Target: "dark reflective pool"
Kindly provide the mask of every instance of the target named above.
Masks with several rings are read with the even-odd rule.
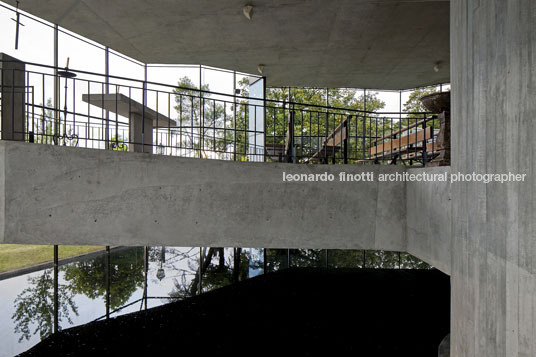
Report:
[[[30,272],[26,270],[6,276],[0,280],[0,319],[2,326],[0,333],[0,356],[13,356],[26,350],[58,329],[63,329],[101,319],[142,310],[211,290],[264,273],[290,267],[369,268],[429,268],[425,263],[405,253],[376,251],[336,250],[307,250],[234,248],[118,247],[77,258],[60,261],[56,270],[53,263]]]

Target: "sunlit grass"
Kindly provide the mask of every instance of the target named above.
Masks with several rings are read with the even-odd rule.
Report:
[[[8,244],[0,244],[0,272],[3,272],[47,262],[53,261],[53,245],[30,245]],[[105,248],[102,246],[60,246],[58,251],[59,253],[59,259],[80,255],[99,250]]]

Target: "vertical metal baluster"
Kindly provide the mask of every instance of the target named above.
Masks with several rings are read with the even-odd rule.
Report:
[[[58,288],[59,268],[58,245],[54,245],[53,248],[54,261],[53,284],[53,302],[54,300],[53,306],[54,311],[53,326],[53,333],[59,332],[59,298],[58,294],[59,294]]]
[[[233,132],[234,136],[233,141],[234,139],[233,157],[233,161],[236,161],[237,147],[237,129],[236,120],[237,112],[236,87],[236,71],[234,71],[233,74],[233,88],[234,92],[233,99],[233,112],[234,128]]]
[[[118,103],[120,92],[120,86],[116,84],[115,89],[115,143],[112,144],[115,150],[119,150],[119,129],[118,116],[119,118],[118,109]],[[129,102],[130,104],[130,99]]]
[[[199,249],[199,279],[198,288],[199,286],[198,294],[200,295],[202,292],[202,277],[203,259],[203,249],[201,246]]]
[[[144,304],[145,310],[147,310],[147,306],[148,282],[149,259],[149,247],[145,245],[144,250],[144,273],[145,271],[144,277],[145,281],[144,282],[144,295],[143,293],[144,299]]]
[[[104,91],[102,92],[106,95],[110,94],[110,76],[109,53],[109,47],[105,46],[105,82],[103,86]],[[103,113],[105,121],[104,124],[104,131],[103,135],[105,150],[110,150],[109,125],[109,111],[105,109]],[[103,97],[102,106],[104,110],[104,95]],[[116,91],[116,97],[118,95]]]
[[[106,290],[105,294],[106,294],[105,298],[106,304],[106,319],[109,319],[110,315],[110,305],[111,301],[110,290],[111,285],[110,283],[111,279],[110,272],[111,274],[110,265],[110,246],[106,246],[105,261],[105,284]]]
[[[171,156],[172,154],[172,144],[171,125],[171,99],[169,91],[168,94],[168,132],[167,147],[169,148],[169,152]]]
[[[290,253],[290,249],[287,249],[287,268],[290,268],[291,266],[291,260]]]
[[[216,145],[216,104],[214,99],[213,102],[213,148],[214,152],[217,152]]]
[[[87,113],[86,139],[86,143],[85,147],[88,147],[88,142],[90,134],[91,115],[90,114],[90,102],[89,98],[91,97],[90,90],[91,85],[91,81],[88,80],[87,83],[87,90],[88,94],[86,95],[88,96],[87,111],[88,115]]]
[[[142,152],[146,153],[145,152],[145,111],[147,103],[147,64],[145,64],[144,67],[144,72],[143,93],[143,98],[142,119],[142,133],[141,138],[142,144],[141,142]]]

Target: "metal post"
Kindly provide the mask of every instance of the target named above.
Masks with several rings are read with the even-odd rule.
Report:
[[[267,87],[267,83],[266,78],[264,75],[262,79],[263,81],[263,127],[264,125],[263,134],[263,141],[262,145],[263,155],[263,162],[266,162],[266,140],[267,126],[266,128],[267,120],[266,116],[267,112],[266,107]]]
[[[109,59],[109,47],[105,47],[105,89],[105,94],[108,95],[109,93]],[[104,136],[105,146],[105,150],[109,150],[110,149],[109,136],[109,111],[105,109],[105,131]],[[116,95],[117,97],[117,92]]]
[[[142,119],[142,127],[141,136],[142,152],[145,152],[145,111],[147,104],[147,64],[144,64],[144,72],[143,93],[143,98]],[[150,134],[149,132],[148,135],[151,135],[151,142],[152,140],[152,129]],[[151,154],[152,152],[152,146],[151,148]]]
[[[294,121],[295,117],[294,106],[292,103],[292,108],[291,110],[289,105],[289,109],[289,145],[287,154],[288,156],[288,162],[291,163],[296,163],[296,155],[294,137],[294,128],[295,124]]]
[[[330,89],[326,88],[326,109],[325,128],[325,133],[326,141],[330,131],[328,130],[329,124],[329,90]],[[326,142],[325,140],[324,143],[324,164],[328,164],[327,151],[327,147]],[[319,133],[318,133],[320,136],[320,129],[319,127]]]
[[[59,59],[58,60],[59,52],[59,31],[58,26],[56,23],[54,26],[54,81],[55,79],[54,86],[54,128],[53,139],[54,145],[59,145],[59,137],[60,127],[59,122],[60,98],[59,91],[60,85],[58,73]]]
[[[287,249],[287,268],[290,268],[291,266],[290,250],[291,249]]]
[[[366,140],[365,136],[366,132],[366,126],[367,112],[366,114],[367,108],[367,100],[366,89],[364,89],[364,111],[363,115],[362,132],[362,158],[366,158]]]
[[[344,131],[343,150],[344,160],[344,164],[348,164],[348,133],[349,135],[348,127],[348,123],[351,117],[350,115],[344,122],[344,124],[342,130]]]
[[[233,259],[234,257],[233,275],[233,279],[234,283],[238,283],[239,281],[240,264],[241,248],[234,248],[234,254]]]
[[[199,249],[200,250],[199,267],[199,281],[198,288],[199,286],[198,294],[200,295],[202,292],[202,276],[203,258],[203,250],[201,246]]]
[[[267,250],[265,247],[263,250],[263,274],[266,274],[267,270]]]
[[[428,162],[427,151],[426,129],[426,114],[423,114],[424,119],[423,120],[423,127],[424,133],[423,131],[424,139],[422,145],[423,145],[422,152],[423,166],[426,166],[427,162]],[[432,139],[433,137],[433,127],[431,127],[432,133]]]
[[[233,82],[234,80],[233,86],[233,90],[234,96],[233,94],[233,99],[234,125],[233,123],[234,129],[234,144],[233,161],[236,161],[237,147],[237,128],[236,123],[237,109],[236,107],[237,103],[236,96],[237,92],[236,83],[236,71],[233,71]]]
[[[54,268],[53,287],[54,311],[53,328],[53,332],[56,333],[59,331],[59,305],[58,288],[59,266],[58,249],[58,245],[54,245],[53,249],[54,259]]]
[[[199,65],[199,143],[199,158],[202,158],[202,149],[204,145],[204,107],[202,97],[203,99],[202,92],[202,65]],[[201,285],[201,279],[200,281],[200,287]]]
[[[110,283],[111,278],[110,275],[110,246],[106,246],[105,263],[105,272],[106,294],[106,319],[109,319],[110,315]]]
[[[149,247],[145,245],[144,250],[144,295],[143,293],[144,298],[144,302],[145,310],[147,310],[147,306],[148,282],[148,276],[149,256]]]

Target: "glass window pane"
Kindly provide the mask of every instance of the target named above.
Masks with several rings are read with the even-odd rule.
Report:
[[[60,310],[70,313],[60,323],[60,328],[65,329],[74,326],[90,322],[104,315],[106,311],[105,306],[105,295],[106,291],[105,274],[106,265],[105,254],[105,247],[99,246],[59,246],[58,251],[60,259],[59,280],[60,302]]]
[[[290,249],[290,267],[326,267],[326,250],[322,249]]]
[[[366,257],[365,268],[398,268],[400,264],[400,253],[396,252],[385,251],[379,250],[366,250]]]
[[[328,268],[363,268],[363,250],[328,250]]]
[[[272,272],[288,268],[288,257],[289,249],[267,249],[267,272]]]

